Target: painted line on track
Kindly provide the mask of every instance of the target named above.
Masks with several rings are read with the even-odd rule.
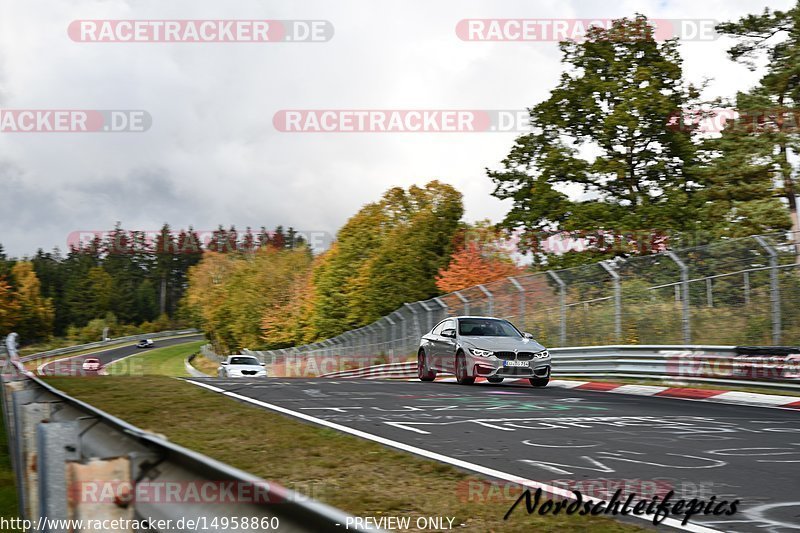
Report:
[[[214,392],[286,415],[319,425],[430,459],[444,463],[460,468],[534,489],[541,489],[545,492],[571,500],[576,499],[571,491],[550,485],[451,457],[414,446],[335,423],[289,409],[235,393],[202,382],[186,379],[187,382]],[[693,533],[723,533],[722,531],[690,523],[682,525],[680,520],[666,517],[661,524]],[[645,520],[652,524],[652,518],[646,515],[642,516],[630,514],[629,516]],[[587,498],[587,502],[598,501],[594,498]]]

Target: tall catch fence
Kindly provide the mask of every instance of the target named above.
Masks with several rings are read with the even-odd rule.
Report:
[[[312,344],[270,351],[248,352],[273,361],[285,357],[346,356],[375,359],[379,362],[397,362],[415,354],[421,336],[443,318],[458,315],[489,315],[508,319],[549,347],[625,344],[800,345],[800,259],[789,234],[781,233],[726,240],[703,246],[671,250],[657,254],[612,260],[573,268],[525,274],[475,286],[427,300],[408,303],[370,324]]]

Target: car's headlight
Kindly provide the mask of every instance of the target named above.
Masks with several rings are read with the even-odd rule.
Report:
[[[470,349],[471,353],[476,356],[481,357],[488,357],[493,355],[493,351],[474,349]]]
[[[534,358],[539,359],[549,358],[550,357],[549,350],[545,350],[534,354]]]

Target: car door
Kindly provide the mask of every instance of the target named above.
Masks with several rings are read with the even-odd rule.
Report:
[[[449,371],[454,371],[454,363],[456,343],[456,321],[453,319],[448,319],[444,324],[441,333],[438,337],[436,356],[437,367]],[[449,337],[445,335],[448,332],[452,332],[453,336]]]
[[[439,344],[440,334],[446,321],[444,320],[436,325],[429,333],[424,336],[425,342],[424,346],[429,368],[433,369],[437,368],[436,353],[439,348]]]

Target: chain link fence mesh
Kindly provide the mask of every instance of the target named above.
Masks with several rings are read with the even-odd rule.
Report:
[[[548,347],[638,344],[791,345],[800,344],[800,259],[789,235],[782,233],[727,240],[712,244],[558,270],[530,273],[468,288],[427,300],[409,303],[369,325],[342,334],[333,338],[298,347],[249,353],[273,360],[282,357],[346,356],[378,363],[399,362],[415,355],[420,338],[446,316],[485,315],[506,318]]]

